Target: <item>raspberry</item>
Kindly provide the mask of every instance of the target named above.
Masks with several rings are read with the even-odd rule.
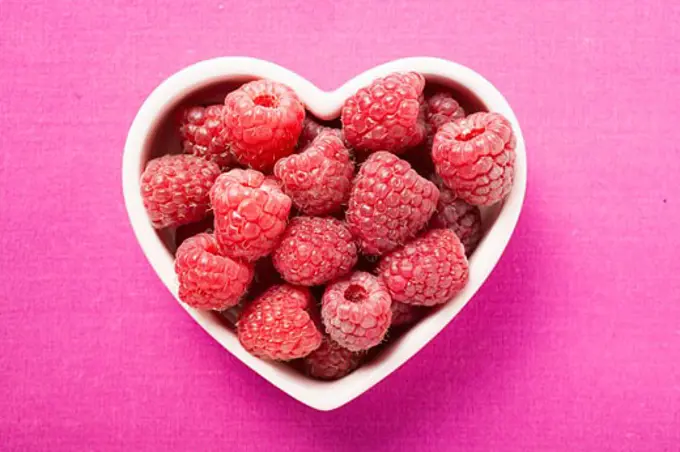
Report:
[[[304,107],[293,90],[282,84],[269,80],[257,80],[246,84],[227,95],[225,101],[224,120],[227,132],[227,138],[231,145],[233,154],[239,163],[263,171],[270,171],[278,159],[293,153],[300,133],[305,115]]]
[[[423,76],[414,72],[392,74],[374,81],[368,86],[361,89],[346,101],[341,111],[341,119],[346,140],[355,149],[370,152],[384,150],[395,153],[399,153],[422,142],[426,135],[424,99],[423,92],[425,81]]]
[[[338,379],[348,374],[358,367],[361,360],[361,355],[350,351],[344,348],[326,336],[325,336],[319,348],[303,359],[303,366],[308,375],[319,379],[328,380]]]
[[[445,123],[457,120],[465,117],[465,112],[449,91],[440,90],[431,95],[426,97],[426,121],[428,149],[431,149],[432,143],[437,130]]]
[[[439,185],[440,194],[437,211],[433,216],[430,224],[434,228],[447,228],[453,230],[462,243],[468,256],[474,251],[482,237],[482,222],[480,209],[476,206],[471,205],[456,196],[454,192],[446,187]]]
[[[141,177],[141,193],[146,210],[154,227],[158,229],[169,227],[174,227],[198,221],[204,217],[210,208],[209,192],[213,184],[220,173],[220,169],[215,163],[190,155],[166,155],[149,161]]]
[[[175,269],[179,282],[179,298],[185,303],[195,308],[221,310],[231,307],[237,304],[246,291],[253,277],[253,267],[247,264],[220,254],[218,243],[212,234],[202,233],[185,240],[176,252]]]
[[[446,302],[462,289],[468,281],[468,264],[462,244],[454,232],[448,229],[435,229],[428,232],[401,248],[390,253],[383,257],[378,267],[378,273],[383,279],[393,300],[409,304],[430,306]]]
[[[322,298],[322,307],[321,314],[326,330],[331,338],[343,347],[355,352],[368,349],[380,343],[384,337],[391,323],[391,299],[387,290],[381,280],[370,274],[363,272],[355,272],[350,276],[328,285]]]
[[[281,192],[279,185],[274,179],[265,177],[262,173],[252,170],[234,169],[219,176],[210,192],[210,196],[215,217],[215,235],[225,253],[233,257],[255,260],[270,253],[277,244],[280,237],[284,231],[291,207],[291,199]]]
[[[319,285],[345,275],[350,272],[357,261],[357,249],[350,232],[342,222],[333,218],[303,217],[296,217],[291,220],[289,225],[283,235],[279,245],[273,252],[273,262],[275,267],[285,280],[290,283],[307,286]]]
[[[304,357],[319,347],[322,341],[322,335],[310,314],[314,304],[312,297],[308,289],[284,284],[272,287],[266,291],[245,308],[241,315],[237,324],[237,332],[239,340],[245,349],[252,354],[263,359],[278,360],[290,360]]]
[[[299,138],[297,147],[303,151],[317,136],[323,132],[329,132],[335,135],[342,140],[344,138],[341,130],[321,125],[309,117],[305,117],[303,124],[302,131]]]
[[[310,215],[324,215],[337,212],[348,199],[354,170],[354,165],[350,158],[349,152],[344,145],[341,139],[329,132],[322,132],[302,153],[293,155],[279,160],[274,167],[274,175],[281,180],[284,192],[290,196],[294,204],[304,213]]]
[[[376,152],[370,156],[362,166],[354,181],[346,214],[346,220],[351,230],[365,254],[378,255],[394,249],[403,244],[427,224],[436,207],[439,195],[439,191],[435,185],[417,174],[407,162],[388,152]]]
[[[509,192],[513,184],[516,140],[510,122],[498,113],[474,113],[468,117],[443,125],[435,136],[432,153],[436,171],[446,185],[453,190],[462,199],[470,204],[488,206],[501,201]]]
[[[414,323],[421,318],[424,313],[424,307],[412,305],[396,301],[393,300],[391,307],[392,313],[392,318],[391,327],[402,327]]]
[[[179,133],[182,140],[182,145],[185,153],[192,154],[214,162],[224,169],[228,168],[233,163],[230,148],[226,141],[225,130],[223,120],[223,105],[212,105],[207,107],[193,107],[185,109],[180,113],[179,124]]]

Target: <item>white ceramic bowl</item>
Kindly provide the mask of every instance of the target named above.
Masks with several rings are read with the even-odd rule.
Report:
[[[200,62],[181,70],[161,83],[144,102],[132,123],[124,149],[122,172],[123,192],[130,221],[140,246],[157,274],[173,295],[177,298],[178,285],[173,266],[171,238],[155,232],[148,220],[141,198],[139,180],[145,164],[151,157],[167,151],[179,152],[178,144],[171,139],[170,118],[178,105],[195,100],[221,101],[226,89],[249,79],[268,78],[282,82],[295,90],[310,112],[321,119],[337,119],[345,99],[375,78],[397,71],[418,71],[430,81],[450,86],[462,95],[481,103],[484,109],[501,113],[511,121],[517,137],[515,183],[510,195],[502,204],[484,212],[485,237],[470,260],[470,279],[465,289],[449,302],[437,309],[393,343],[374,360],[343,379],[332,382],[312,380],[283,364],[267,362],[254,357],[245,351],[223,318],[216,313],[199,311],[182,304],[184,308],[212,337],[254,371],[297,400],[319,410],[332,410],[349,402],[382,380],[414,355],[450,322],[472,297],[489,275],[501,256],[517,223],[526,190],[526,161],[525,144],[515,114],[501,93],[489,82],[471,69],[446,60],[424,57],[405,58],[380,65],[357,76],[332,92],[322,91],[304,78],[273,63],[246,57],[223,57]]]

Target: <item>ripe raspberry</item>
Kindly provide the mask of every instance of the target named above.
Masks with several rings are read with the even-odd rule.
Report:
[[[342,222],[333,218],[305,217],[296,217],[291,220],[289,225],[283,235],[279,245],[273,252],[273,262],[275,267],[285,280],[290,283],[307,286],[319,285],[345,275],[350,272],[357,261],[357,249],[350,232]]]
[[[352,147],[358,150],[372,152],[383,150],[395,153],[399,153],[422,142],[426,136],[424,95],[425,78],[416,72],[392,74],[374,81],[368,86],[361,89],[346,101],[342,109],[341,116],[345,138]]]
[[[470,204],[487,206],[499,202],[509,193],[513,183],[516,140],[510,122],[499,113],[474,113],[468,117],[443,125],[435,136],[432,153],[432,157],[437,173],[448,187],[455,191],[459,197]]]
[[[354,165],[346,148],[340,138],[329,132],[322,132],[302,153],[289,156],[278,161],[274,168],[274,175],[281,180],[283,191],[290,196],[294,204],[304,213],[308,215],[325,215],[339,211],[342,205],[347,202],[354,171]]]
[[[304,118],[302,130],[299,138],[297,148],[303,151],[308,145],[312,143],[317,136],[323,132],[329,132],[335,135],[343,141],[344,138],[341,130],[321,125],[308,116]]]
[[[210,208],[209,192],[213,184],[220,173],[220,169],[215,163],[190,155],[166,155],[149,161],[141,177],[141,193],[146,210],[154,227],[158,229],[169,227],[174,227],[198,221],[204,217]]]
[[[210,192],[210,197],[215,217],[215,235],[224,252],[233,257],[242,258],[252,261],[270,253],[277,244],[280,237],[284,231],[292,203],[289,197],[281,192],[279,185],[274,179],[265,177],[262,173],[252,170],[234,169],[219,176]]]
[[[393,300],[409,304],[430,306],[446,302],[462,289],[468,281],[468,265],[463,246],[454,232],[448,229],[435,229],[428,232],[401,248],[390,253],[383,257],[378,267],[378,273],[383,279]]]
[[[465,117],[465,111],[455,99],[449,91],[439,90],[430,96],[426,96],[426,117],[427,137],[428,149],[431,149],[432,143],[437,130],[445,123],[454,121]]]
[[[253,277],[253,267],[247,264],[220,254],[218,243],[212,234],[202,233],[185,240],[176,252],[175,269],[179,282],[179,297],[185,303],[195,308],[221,310],[231,307],[237,304],[246,291]]]
[[[378,255],[394,249],[403,244],[427,224],[436,207],[439,195],[439,191],[433,183],[418,175],[407,162],[387,152],[376,152],[369,157],[363,165],[354,181],[346,214],[346,220],[351,230],[365,254]]]
[[[310,314],[314,304],[312,297],[308,289],[284,284],[272,287],[266,291],[245,308],[237,324],[237,332],[239,340],[245,349],[252,354],[263,359],[280,360],[290,360],[304,357],[319,347],[322,341],[322,335]]]
[[[391,323],[391,299],[385,286],[381,280],[370,274],[362,272],[355,272],[350,276],[328,285],[322,298],[322,305],[321,314],[326,330],[331,338],[343,347],[355,352],[368,349],[380,343],[384,337]]]
[[[328,380],[334,380],[345,376],[357,368],[361,360],[361,354],[352,352],[344,348],[326,336],[324,337],[320,347],[303,359],[303,366],[308,375],[319,379]]]
[[[416,306],[396,301],[393,300],[391,307],[392,313],[392,318],[391,327],[402,327],[416,322],[423,316],[425,307],[420,306]]]
[[[182,140],[182,145],[185,153],[192,154],[214,162],[224,169],[228,168],[232,163],[232,157],[229,146],[226,141],[225,131],[223,119],[223,105],[213,105],[206,107],[193,107],[185,109],[180,113],[179,124],[179,133]]]
[[[293,153],[300,133],[305,115],[304,107],[293,90],[282,84],[269,80],[257,80],[243,85],[238,89],[228,94],[225,100],[224,120],[227,132],[227,139],[231,145],[233,154],[240,163],[262,171],[270,171],[278,159]]]
[[[454,192],[446,187],[438,184],[440,191],[440,195],[436,213],[432,216],[431,226],[438,229],[445,228],[452,229],[459,238],[464,246],[467,257],[471,254],[477,246],[482,236],[482,222],[480,209],[476,206],[471,205],[456,196]]]

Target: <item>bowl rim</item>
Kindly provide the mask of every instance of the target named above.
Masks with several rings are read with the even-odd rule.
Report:
[[[211,314],[180,304],[199,325],[225,348],[258,374],[295,399],[317,410],[326,411],[338,408],[356,398],[392,373],[432,340],[464,307],[487,278],[504,252],[518,221],[526,193],[527,169],[525,142],[517,118],[504,96],[485,78],[466,66],[447,60],[431,57],[411,57],[394,60],[374,67],[354,77],[333,91],[323,91],[298,74],[274,63],[250,57],[220,57],[198,62],[178,71],[160,83],[145,100],[135,116],[128,133],[122,159],[122,186],[125,205],[134,234],[145,256],[160,279],[178,301],[178,285],[174,270],[173,256],[162,243],[148,219],[141,199],[139,177],[143,170],[145,149],[160,122],[187,94],[212,84],[236,79],[269,78],[286,84],[296,91],[310,112],[321,119],[338,118],[344,99],[376,78],[393,72],[414,71],[422,73],[425,77],[449,81],[460,85],[476,96],[489,110],[503,114],[511,123],[517,139],[514,185],[492,226],[470,260],[470,279],[468,285],[455,297],[436,312],[413,327],[399,339],[399,344],[383,359],[363,367],[343,379],[331,382],[318,382],[293,372],[286,366],[261,360],[252,356],[243,349],[234,334]]]

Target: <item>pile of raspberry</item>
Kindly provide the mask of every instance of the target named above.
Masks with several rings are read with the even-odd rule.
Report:
[[[289,361],[316,379],[338,379],[360,366],[370,351],[423,317],[433,307],[447,302],[464,288],[469,278],[468,259],[482,237],[481,208],[502,201],[512,187],[516,140],[509,120],[494,112],[466,113],[451,91],[427,85],[421,73],[391,73],[358,91],[344,103],[337,128],[308,117],[305,107],[293,90],[272,80],[250,81],[227,95],[224,104],[188,107],[177,116],[177,131],[184,153],[159,157],[149,161],[141,177],[141,192],[152,226],[173,231],[176,236],[175,268],[181,301],[197,309],[223,311],[235,308],[239,315],[236,328],[241,345],[252,354],[266,360]]]

